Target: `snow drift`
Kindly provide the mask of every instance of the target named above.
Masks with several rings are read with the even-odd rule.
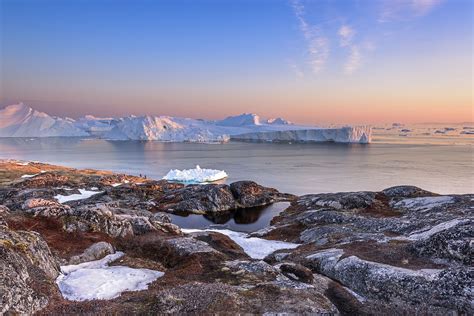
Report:
[[[112,299],[119,296],[125,291],[138,291],[147,289],[149,284],[165,274],[160,271],[145,269],[137,269],[124,266],[109,266],[110,263],[122,257],[124,253],[118,252],[114,254],[108,255],[102,259],[74,265],[61,266],[61,274],[56,281],[63,297],[69,300],[78,301]]]

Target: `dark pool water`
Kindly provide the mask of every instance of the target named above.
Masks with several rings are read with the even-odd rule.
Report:
[[[195,214],[183,215],[170,214],[172,219],[172,223],[184,228],[200,229],[213,228],[228,229],[233,231],[246,232],[248,233],[256,231],[269,226],[271,219],[288,207],[291,203],[281,202],[268,206],[264,207],[243,209],[227,213],[214,216],[208,215],[199,215]]]

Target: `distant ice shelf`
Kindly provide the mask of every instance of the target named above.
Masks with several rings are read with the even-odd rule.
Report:
[[[255,114],[249,113],[233,116],[220,120],[209,120],[164,116],[130,116],[118,118],[99,118],[88,115],[77,120],[69,118],[58,118],[35,110],[22,103],[0,108],[0,137],[86,137],[101,138],[111,140],[150,140],[168,142],[222,143],[231,140],[271,141],[294,142],[332,142],[355,143],[367,143],[371,142],[372,129],[367,126],[363,126],[320,128],[315,126],[294,124],[282,118],[264,119]]]
[[[277,142],[329,142],[352,143],[371,143],[372,129],[368,126],[357,126],[355,127],[329,128],[323,129],[307,129],[289,130],[273,131],[253,132],[231,136],[231,139],[237,140],[252,141]]]
[[[201,183],[212,182],[226,178],[228,176],[226,172],[222,170],[208,169],[202,169],[198,164],[195,169],[186,169],[182,170],[174,169],[169,171],[163,178],[164,180],[181,182],[196,183]]]

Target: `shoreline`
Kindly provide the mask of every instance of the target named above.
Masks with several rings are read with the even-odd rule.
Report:
[[[307,313],[311,312],[367,314],[426,313],[437,315],[449,313],[472,313],[472,242],[474,194],[440,195],[412,186],[396,186],[377,192],[364,191],[313,194],[292,196],[247,180],[224,184],[185,185],[90,169],[77,169],[32,162],[0,161],[0,250],[4,255],[0,260],[9,287],[0,290],[4,302],[1,312],[54,314],[79,313],[174,313],[198,312],[203,313]],[[232,211],[271,204],[286,200],[291,204],[273,218],[268,226],[251,233],[241,233],[222,228],[185,229],[173,223],[169,215],[184,211],[201,216],[224,216]],[[225,298],[226,304],[215,304],[215,296]]]

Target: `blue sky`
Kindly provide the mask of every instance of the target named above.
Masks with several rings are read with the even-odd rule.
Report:
[[[293,120],[311,123],[327,122],[423,121],[444,120],[449,121],[472,120],[472,2],[467,0],[316,1],[244,0],[105,1],[79,0],[1,0],[2,68],[1,106],[20,100],[56,115],[77,116],[90,113],[98,115],[158,114],[213,118],[244,112],[255,112],[265,116],[284,116]]]

